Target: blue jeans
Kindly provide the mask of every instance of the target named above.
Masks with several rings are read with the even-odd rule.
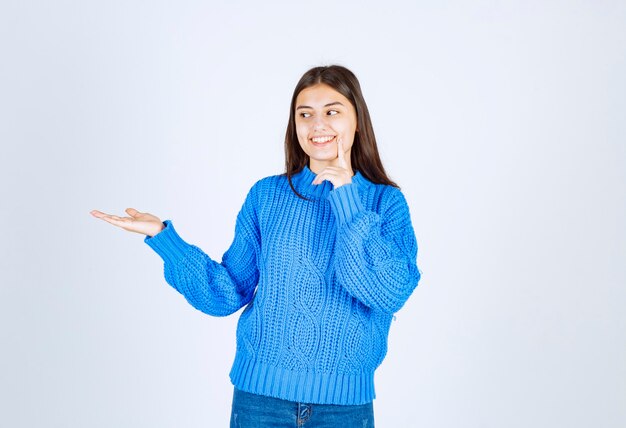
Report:
[[[300,427],[311,428],[374,428],[373,402],[361,405],[326,405],[299,403],[245,392],[235,388],[233,397],[230,428],[296,428]]]

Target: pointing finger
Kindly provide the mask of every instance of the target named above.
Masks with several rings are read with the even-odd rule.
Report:
[[[340,137],[338,140],[338,155],[339,163],[342,168],[346,168],[346,163],[344,150],[343,145],[343,141]]]

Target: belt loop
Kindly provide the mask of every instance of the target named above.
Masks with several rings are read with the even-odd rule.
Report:
[[[298,403],[298,417],[297,422],[298,426],[302,426],[311,417],[312,411],[312,407],[310,404]]]

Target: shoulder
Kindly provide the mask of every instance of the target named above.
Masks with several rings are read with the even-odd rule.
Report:
[[[406,197],[400,188],[385,184],[375,184],[376,197],[378,198],[379,204],[377,212],[379,214],[383,229],[385,234],[390,233],[406,233],[407,227],[412,230],[412,225],[411,212]]]
[[[267,186],[274,186],[279,183],[285,181],[286,181],[286,175],[283,173],[279,174],[278,174],[266,176],[259,179],[255,182],[254,186],[258,186],[262,187]]]
[[[250,190],[252,192],[261,193],[269,191],[272,191],[286,183],[287,181],[286,175],[284,174],[277,174],[263,177],[257,180],[252,186]]]
[[[283,186],[287,181],[285,174],[276,174],[274,175],[266,176],[256,180],[251,186],[246,199],[252,200],[256,203],[268,197],[268,195],[273,193],[279,188]]]
[[[407,208],[407,201],[401,189],[387,184],[382,184],[370,182],[369,180],[365,180],[362,186],[364,193],[370,193],[368,199],[371,199],[373,204],[377,209],[375,210],[381,213],[388,211],[390,209]]]

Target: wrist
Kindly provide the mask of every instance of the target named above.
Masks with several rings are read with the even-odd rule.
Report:
[[[154,233],[148,235],[148,236],[153,237],[162,231],[166,226],[164,222],[161,222],[159,227],[158,225],[158,229],[155,229]]]

